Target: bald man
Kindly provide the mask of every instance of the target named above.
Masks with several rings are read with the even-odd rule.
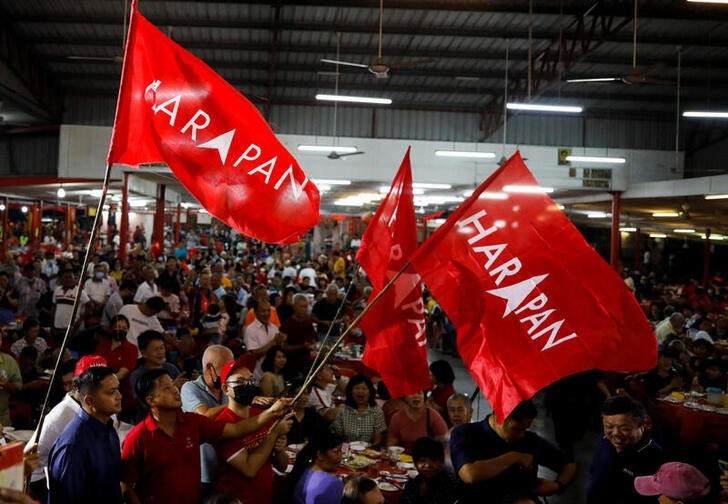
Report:
[[[205,350],[202,360],[203,372],[196,380],[185,383],[181,389],[182,410],[186,412],[194,412],[213,419],[227,407],[227,396],[223,394],[220,380],[222,369],[226,364],[234,360],[234,355],[230,349],[221,345],[211,345]],[[204,497],[214,488],[214,477],[217,466],[217,455],[212,445],[205,443],[200,446],[201,462],[202,492]]]

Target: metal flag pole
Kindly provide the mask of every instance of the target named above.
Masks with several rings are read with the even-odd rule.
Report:
[[[111,164],[107,164],[103,183],[102,192],[97,207],[92,231],[88,243],[80,276],[76,287],[77,291],[75,297],[70,319],[63,338],[53,372],[44,401],[39,421],[36,429],[37,435],[34,442],[38,442],[40,438],[46,416],[46,412],[54,384],[58,379],[58,370],[62,360],[64,352],[78,313],[82,291],[86,278],[88,268],[98,237],[99,230],[101,226],[102,212],[106,197],[111,176]],[[121,240],[121,246],[124,246],[124,240]]]

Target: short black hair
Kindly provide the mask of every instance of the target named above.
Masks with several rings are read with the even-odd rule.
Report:
[[[123,315],[119,314],[116,314],[110,321],[109,327],[116,325],[117,322],[123,321],[127,323],[127,327],[129,325],[129,321],[127,317]]]
[[[69,373],[74,373],[77,362],[77,359],[71,359],[65,362],[63,362],[59,367],[58,373],[60,377]]]
[[[269,349],[266,354],[261,365],[262,371],[267,372],[275,372],[274,366],[276,365],[274,363],[277,352],[284,352],[280,345],[275,345]]]
[[[429,367],[430,371],[438,381],[444,385],[450,385],[454,382],[455,378],[454,372],[449,362],[443,359],[441,360],[437,360],[431,363]]]
[[[159,369],[153,369],[145,371],[140,377],[136,384],[135,389],[138,399],[145,408],[149,410],[149,406],[146,400],[147,397],[152,394],[155,388],[157,379],[165,375],[172,377],[167,370],[163,368]]]
[[[148,346],[152,341],[159,340],[164,341],[164,335],[158,331],[152,330],[147,330],[138,335],[137,345],[140,351],[146,350]]]
[[[164,299],[160,296],[153,296],[146,300],[145,305],[152,310],[159,312],[165,309],[166,305]]]
[[[103,380],[109,376],[115,373],[114,369],[104,366],[93,366],[88,369],[78,377],[77,386],[82,399],[88,395],[96,391]]]
[[[40,325],[37,319],[31,317],[31,318],[26,319],[23,323],[23,332],[27,331],[27,330],[35,327],[39,327]]]
[[[536,407],[532,400],[524,400],[517,405],[512,411],[507,418],[508,419],[520,422],[524,420],[533,420],[538,416],[538,412]]]
[[[644,421],[646,414],[644,406],[639,402],[629,397],[623,396],[616,396],[610,398],[605,401],[600,412],[604,416],[608,416],[621,414],[625,414],[630,416],[640,424]]]
[[[433,458],[442,461],[445,459],[444,447],[441,443],[429,437],[421,437],[414,442],[412,450],[412,455],[414,462],[426,457]]]
[[[25,346],[21,351],[19,355],[20,359],[24,358],[28,358],[34,360],[32,361],[36,361],[38,358],[38,349],[33,346]]]
[[[122,281],[120,287],[119,285],[119,290],[127,290],[132,292],[136,292],[137,286],[135,282],[127,279]]]
[[[369,391],[369,406],[372,407],[376,405],[376,391],[371,380],[367,376],[360,374],[354,376],[348,381],[345,394],[346,398],[345,404],[355,409],[357,406],[353,398],[353,390],[354,386],[364,383],[367,387]]]

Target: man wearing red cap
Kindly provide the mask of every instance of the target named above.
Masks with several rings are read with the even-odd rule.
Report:
[[[670,462],[661,466],[659,470],[653,475],[637,477],[634,482],[635,489],[642,496],[659,496],[658,500],[659,504],[690,504],[697,501],[710,493],[710,484],[708,478],[696,468],[689,464],[678,462]]]
[[[279,399],[271,408],[256,416],[236,423],[226,423],[212,420],[203,415],[182,411],[180,393],[165,369],[152,369],[142,375],[137,384],[137,396],[149,410],[149,415],[127,435],[122,452],[122,482],[128,503],[135,504],[150,502],[157,504],[199,504],[201,495],[201,474],[199,452],[201,443],[240,437],[254,432],[273,420],[280,417],[290,407],[291,399]]]
[[[291,424],[290,420],[281,421],[272,431],[268,425],[248,436],[218,442],[215,447],[220,460],[220,471],[216,488],[217,492],[233,494],[244,500],[246,504],[270,504],[272,500],[274,479],[273,464],[279,471],[285,471],[289,459],[285,452],[286,444],[286,433],[290,430]],[[216,419],[228,423],[237,423],[262,412],[251,405],[258,391],[253,379],[250,363],[242,363],[240,360],[226,364],[221,373],[224,393],[228,396],[228,406]],[[254,367],[255,359],[251,359]]]
[[[83,357],[77,362],[74,372],[74,384],[72,390],[66,394],[62,401],[58,404],[46,415],[42,432],[39,440],[37,429],[26,447],[32,446],[38,440],[39,465],[30,478],[33,489],[41,491],[46,488],[45,473],[44,469],[47,467],[48,455],[53,444],[68,425],[81,411],[81,400],[77,384],[79,376],[92,367],[104,367],[108,364],[103,357],[96,355],[88,355]],[[121,425],[114,414],[112,420],[118,432]],[[120,435],[120,440],[124,438]]]

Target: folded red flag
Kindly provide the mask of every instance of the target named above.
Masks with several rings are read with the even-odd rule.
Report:
[[[318,222],[320,199],[318,189],[308,179],[291,154],[284,148],[254,105],[208,66],[168,38],[139,13],[134,1],[108,162],[135,166],[142,163],[165,162],[189,192],[214,216],[246,235],[271,243],[292,243]]]
[[[421,278],[409,267],[363,318],[359,325],[367,338],[362,362],[379,372],[392,397],[400,397],[432,388],[427,361],[424,310]],[[416,224],[413,197],[410,158],[408,149],[387,196],[381,203],[363,235],[357,258],[373,285],[372,299],[407,262],[417,247]]]
[[[497,418],[502,422],[520,401],[530,398],[539,390],[558,379],[590,369],[629,371],[652,369],[656,364],[656,338],[639,305],[622,280],[584,239],[551,199],[540,191],[537,182],[517,153],[477,189],[418,250],[412,260],[414,266],[457,329],[459,351],[471,374],[495,410]]]

